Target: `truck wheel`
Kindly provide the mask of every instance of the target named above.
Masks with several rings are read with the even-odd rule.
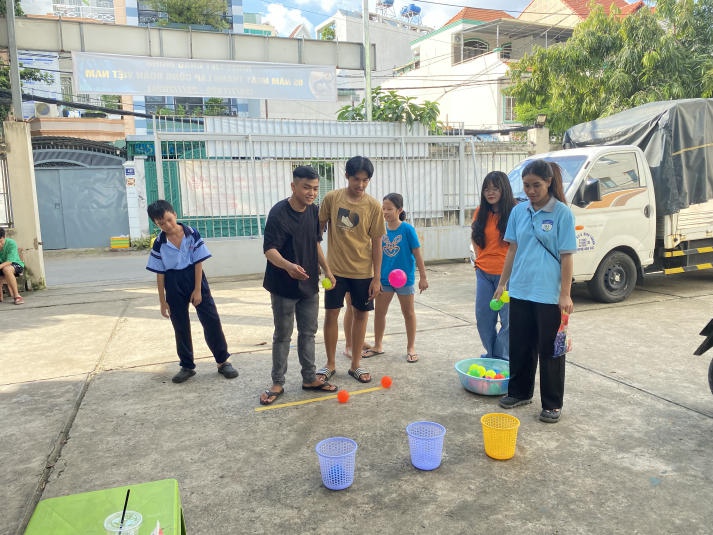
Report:
[[[588,283],[588,288],[593,297],[600,302],[611,303],[623,301],[631,294],[635,286],[637,277],[636,267],[630,256],[622,252],[614,251],[607,255],[602,261],[598,267],[594,276]]]

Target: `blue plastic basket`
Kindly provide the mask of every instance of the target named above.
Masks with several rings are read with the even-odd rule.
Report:
[[[468,371],[472,364],[479,364],[489,369],[493,369],[497,373],[509,372],[509,362],[501,359],[475,358],[469,358],[456,362],[455,367],[461,383],[464,388],[469,391],[481,395],[487,395],[491,396],[507,394],[508,388],[509,378],[499,379],[491,379],[469,376]]]
[[[344,437],[332,437],[323,440],[318,443],[316,447],[316,451],[319,459],[321,474],[324,486],[331,490],[342,490],[347,488],[352,485],[354,479],[355,463],[355,457],[358,445],[354,440]]]
[[[406,429],[409,440],[409,444],[412,464],[417,468],[421,470],[433,470],[441,464],[444,436],[446,432],[445,427],[435,422],[423,421],[418,421],[409,424]]]

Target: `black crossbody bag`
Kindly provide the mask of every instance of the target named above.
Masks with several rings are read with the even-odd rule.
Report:
[[[547,252],[556,260],[558,264],[562,264],[560,258],[551,251],[539,237],[536,231],[534,223],[534,216],[531,212],[531,224],[534,236]]]

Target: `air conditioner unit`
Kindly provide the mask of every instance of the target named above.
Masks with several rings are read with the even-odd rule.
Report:
[[[35,117],[41,118],[54,117],[59,117],[59,112],[58,108],[56,104],[50,104],[42,102],[35,102]]]

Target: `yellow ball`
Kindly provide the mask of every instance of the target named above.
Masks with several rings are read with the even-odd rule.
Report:
[[[322,280],[322,285],[324,289],[328,290],[332,288],[332,283],[330,279],[329,278],[325,278],[323,279]]]
[[[509,292],[506,290],[504,290],[501,295],[500,299],[503,303],[507,303],[510,301]]]

